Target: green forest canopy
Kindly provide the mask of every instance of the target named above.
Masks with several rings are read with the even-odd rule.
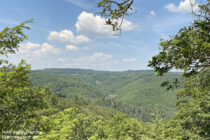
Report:
[[[185,82],[184,87],[177,92],[177,113],[169,120],[165,122],[158,120],[154,123],[144,123],[138,120],[129,117],[121,113],[111,109],[93,106],[86,101],[81,99],[64,99],[50,93],[48,88],[32,87],[29,78],[30,70],[30,66],[22,60],[17,66],[10,64],[7,60],[0,59],[0,130],[2,131],[1,138],[3,139],[14,136],[26,136],[39,139],[129,139],[209,139],[210,135],[210,84],[210,70],[209,65],[210,51],[209,0],[204,4],[200,6],[200,14],[197,14],[197,18],[191,25],[180,30],[177,35],[173,36],[168,40],[162,40],[160,44],[161,50],[159,54],[153,57],[148,66],[153,67],[158,75],[162,75],[170,70],[174,68],[183,70],[183,77],[185,77]],[[6,27],[0,34],[0,55],[5,56],[16,52],[19,47],[19,43],[28,37],[23,33],[23,29],[29,29],[25,24],[32,21],[27,21],[13,28]],[[118,5],[121,11],[129,7]],[[173,88],[177,86],[177,80],[171,85]],[[26,132],[24,133],[14,133],[19,130]],[[28,133],[30,132],[41,132],[39,133]],[[102,0],[101,2],[106,2],[106,0]],[[112,10],[107,9],[111,12]],[[165,84],[170,86],[168,83]]]

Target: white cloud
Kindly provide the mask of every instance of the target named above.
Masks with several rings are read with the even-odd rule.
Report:
[[[165,8],[170,11],[173,12],[178,12],[181,11],[177,8],[179,7],[177,7],[172,3],[171,3],[167,5],[166,4]]]
[[[20,46],[19,51],[15,54],[9,56],[9,61],[14,64],[18,64],[19,63],[21,59],[23,59],[27,60],[27,63],[32,65],[32,69],[37,69],[50,67],[54,67],[60,64],[55,62],[60,55],[63,54],[62,50],[58,48],[47,43],[40,44],[38,43],[27,42],[25,43],[21,43]]]
[[[83,35],[81,35],[75,36],[73,32],[70,30],[62,30],[61,32],[51,31],[48,37],[48,40],[54,42],[60,42],[70,44],[79,44],[88,43],[92,41],[87,37]]]
[[[155,11],[151,10],[153,11],[150,11],[150,15],[153,16],[155,16]]]
[[[122,30],[125,31],[133,30],[136,26],[137,25],[135,25],[130,21],[124,19],[123,22],[122,26]]]
[[[51,54],[55,54],[56,55],[61,54],[61,50],[60,49],[53,46],[47,43],[44,43],[40,45],[40,49],[38,49],[34,51],[33,52],[34,55]]]
[[[172,12],[191,12],[193,11],[191,10],[196,11],[199,9],[197,2],[194,0],[185,0],[180,2],[178,8],[175,4],[171,3],[165,6],[166,9]]]
[[[66,48],[66,50],[71,51],[77,51],[78,49],[78,47],[71,45],[67,45]]]
[[[122,61],[126,63],[131,62],[135,62],[137,60],[134,58],[124,58]]]
[[[22,44],[25,50],[25,48],[29,48],[28,49],[40,48],[40,44],[32,43],[33,42],[29,42]]]
[[[20,46],[19,51],[16,53],[18,54],[26,56],[38,55],[47,54],[53,54],[58,55],[56,54],[60,54],[63,52],[60,49],[53,46],[47,43],[39,44],[37,43],[27,42],[25,43],[21,43]]]
[[[83,34],[89,37],[104,38],[109,38],[114,37],[113,35],[114,33],[111,26],[105,24],[105,19],[99,16],[95,16],[91,13],[83,12],[78,16],[78,20],[75,25],[78,33]],[[134,27],[133,23],[129,21],[125,20],[123,22],[122,29],[125,31],[132,30]]]
[[[28,53],[32,51],[33,50],[40,48],[41,46],[42,45],[30,42],[25,42],[27,43],[21,43],[20,46],[18,54],[19,53]]]

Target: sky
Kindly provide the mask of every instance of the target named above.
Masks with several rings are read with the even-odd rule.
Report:
[[[21,43],[19,51],[15,54],[9,55],[8,59],[12,63],[17,64],[21,59],[25,59],[29,65],[31,64],[32,69],[59,68],[76,68],[102,70],[116,71],[133,70],[141,70],[152,69],[147,66],[150,59],[160,51],[159,48],[160,39],[168,39],[170,35],[175,35],[180,28],[190,25],[193,21],[193,17],[190,13],[191,9],[190,4],[190,0],[134,0],[133,8],[134,10],[132,15],[125,17],[122,27],[122,32],[120,36],[114,36],[115,33],[113,32],[111,27],[105,24],[105,18],[100,16],[99,13],[101,9],[97,8],[97,0],[0,0],[0,30],[7,26],[12,27],[22,22],[33,18],[35,22],[28,24],[32,30],[24,30],[24,33],[29,36],[28,40]],[[195,1],[195,5],[194,10],[198,9]]]

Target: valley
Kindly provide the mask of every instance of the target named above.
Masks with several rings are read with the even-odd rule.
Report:
[[[31,81],[34,86],[39,86],[43,87],[48,86],[53,94],[57,94],[64,98],[69,98],[86,100],[92,104],[112,108],[124,113],[128,114],[132,117],[138,118],[149,122],[153,121],[156,117],[166,119],[172,116],[176,112],[175,105],[176,101],[176,97],[175,93],[177,90],[172,91],[172,90],[169,91],[159,85],[163,82],[167,80],[171,81],[176,78],[180,78],[180,73],[169,73],[162,77],[157,77],[153,71],[147,70],[131,71],[115,72],[103,71],[99,71],[80,69],[45,69],[43,70],[37,70],[31,72]]]

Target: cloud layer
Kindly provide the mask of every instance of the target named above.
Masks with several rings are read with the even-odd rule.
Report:
[[[78,17],[75,25],[76,33],[72,30],[66,29],[58,31],[54,30],[51,30],[43,43],[37,43],[27,42],[20,44],[20,48],[17,54],[12,56],[10,60],[17,64],[20,59],[26,59],[29,63],[33,65],[33,69],[42,68],[64,67],[79,68],[83,68],[103,70],[117,69],[119,67],[120,63],[124,66],[129,64],[129,62],[133,62],[137,60],[134,58],[116,58],[112,54],[107,54],[102,51],[93,47],[95,47],[94,43],[97,38],[113,38],[115,33],[110,25],[105,25],[105,19],[99,16],[95,16],[94,14],[86,12],[82,12]],[[124,19],[122,26],[123,31],[133,30],[136,26],[131,22]],[[91,41],[94,40],[94,42]]]
[[[111,26],[105,24],[105,19],[99,16],[95,16],[91,13],[83,12],[78,16],[78,19],[75,25],[78,33],[85,35],[89,37],[102,38],[110,38],[114,37],[113,34],[116,34],[113,31]],[[132,22],[125,20],[123,22],[122,28],[124,31],[128,31],[134,29],[134,26]]]
[[[176,4],[171,3],[165,6],[166,9],[172,12],[189,12],[189,13],[193,11],[191,10],[196,11],[199,9],[197,2],[194,0],[184,0],[186,1],[181,1],[179,4],[179,6],[174,5]]]
[[[82,44],[91,42],[91,40],[87,37],[83,35],[81,35],[75,36],[73,32],[70,30],[62,30],[61,32],[51,31],[48,37],[48,40],[54,42],[60,42],[68,44]]]
[[[62,53],[61,49],[57,48],[56,47],[51,45],[47,43],[40,44],[29,42],[24,43],[20,44],[20,48],[18,54],[30,56],[35,55],[33,56],[48,55],[54,54],[52,55],[58,55]]]
[[[91,39],[89,38],[113,38],[115,37],[114,34],[117,34],[115,33],[110,25],[106,25],[105,19],[99,16],[94,16],[92,13],[82,12],[78,17],[76,24],[75,23],[76,30],[79,35],[75,35],[71,30],[68,30],[66,29],[59,32],[55,31],[51,31],[48,36],[48,41],[55,42],[59,42],[67,44],[83,44],[91,42]],[[129,21],[124,19],[123,22],[122,27],[123,31],[126,31],[133,30],[135,26],[132,22]],[[151,13],[154,15],[154,12]]]

